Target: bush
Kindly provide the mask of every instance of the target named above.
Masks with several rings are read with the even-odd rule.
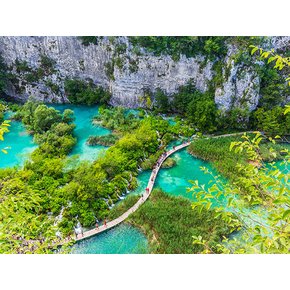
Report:
[[[138,37],[129,37],[130,42],[132,43],[134,47],[138,47],[138,46],[146,48],[150,52],[158,56],[163,54],[167,54],[171,56],[174,60],[178,60],[181,54],[185,55],[188,57],[193,57],[199,54],[204,54],[208,58],[212,60],[218,57],[222,57],[226,55],[227,49],[225,43],[228,37],[208,37],[180,36],[140,36]]]
[[[168,158],[163,162],[161,167],[164,168],[170,168],[175,166],[176,164],[176,163],[175,159],[168,157],[170,158]]]
[[[99,105],[107,104],[109,101],[111,96],[109,92],[105,90],[101,87],[94,85],[92,81],[87,82],[82,80],[66,80],[64,86],[65,84],[65,92],[67,96],[71,103],[78,104],[85,104],[89,105],[96,104],[101,104]]]
[[[117,140],[119,139],[116,135],[112,134],[107,134],[109,135],[99,136],[90,136],[87,141],[87,144],[90,145],[94,146],[95,145],[110,146],[114,145]]]
[[[100,40],[104,37],[92,36],[80,36],[79,38],[84,46],[87,46],[91,44],[97,45],[99,41]]]

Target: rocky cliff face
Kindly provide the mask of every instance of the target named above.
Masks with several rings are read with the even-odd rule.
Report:
[[[225,64],[223,68],[223,73],[224,81],[222,85],[217,87],[215,91],[215,101],[217,105],[221,110],[226,111],[233,107],[238,107],[247,108],[251,111],[257,107],[259,99],[259,89],[260,81],[259,77],[255,71],[251,67],[247,67],[243,64],[235,64],[234,57],[238,52],[236,48],[232,46],[229,46],[227,55],[225,59]]]
[[[91,79],[96,84],[110,90],[112,96],[111,105],[120,105],[132,108],[140,107],[141,98],[146,90],[155,91],[158,87],[169,95],[175,93],[180,86],[186,84],[189,80],[193,80],[200,91],[206,91],[215,74],[212,61],[204,62],[204,57],[187,58],[182,55],[179,61],[173,61],[170,56],[163,56],[157,57],[147,53],[140,55],[134,53],[127,38],[121,37],[112,42],[109,38],[105,38],[96,45],[92,44],[85,47],[77,37],[0,37],[0,53],[16,77],[6,93],[16,98],[24,100],[31,95],[45,102],[68,102],[64,89],[64,79]],[[215,100],[220,109],[227,110],[233,106],[247,106],[252,110],[256,108],[259,98],[259,78],[253,70],[240,65],[235,65],[233,57],[237,52],[234,46],[229,46],[228,53],[223,71],[223,84],[215,88]],[[278,46],[285,45],[286,40],[282,38],[271,41]],[[124,52],[115,54],[120,44],[126,47]],[[42,61],[43,56],[47,58],[51,67],[46,72],[48,64]],[[118,57],[119,65],[113,64],[112,60]],[[107,71],[111,65],[111,72]],[[22,62],[27,62],[24,67]]]

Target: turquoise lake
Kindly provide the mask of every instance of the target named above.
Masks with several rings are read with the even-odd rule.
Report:
[[[148,242],[146,238],[140,231],[133,227],[127,224],[121,224],[115,228],[103,233],[85,240],[81,241],[74,245],[71,253],[74,254],[134,254],[147,253],[148,249]]]
[[[9,129],[10,132],[5,134],[4,141],[0,142],[0,149],[7,147],[8,154],[0,154],[1,157],[0,168],[13,167],[18,165],[21,166],[23,165],[25,160],[28,158],[30,153],[37,148],[36,144],[33,141],[33,137],[27,133],[22,123],[17,121],[11,121]],[[8,115],[4,116],[9,119]]]
[[[178,196],[182,196],[193,200],[192,194],[186,190],[192,186],[189,180],[198,180],[200,184],[206,184],[212,179],[210,175],[205,175],[199,167],[203,166],[216,174],[214,168],[208,163],[193,157],[184,149],[170,156],[176,160],[176,166],[168,169],[160,169],[154,188],[160,188],[171,195]],[[144,253],[148,251],[148,242],[145,236],[138,229],[126,224],[122,224],[109,231],[75,244],[72,248],[72,253],[85,254],[99,253],[103,254],[107,253],[114,254],[139,253]],[[86,160],[93,161],[109,147],[102,146],[90,146],[86,145],[87,138],[91,135],[106,135],[112,131],[102,127],[92,125],[91,121],[94,116],[98,114],[98,107],[79,106],[73,105],[52,105],[61,112],[67,109],[72,109],[75,114],[75,135],[77,138],[77,143],[70,155],[73,156],[78,155],[80,160]],[[8,154],[1,154],[1,161],[0,168],[11,167],[17,165],[22,166],[24,162],[32,151],[37,147],[33,142],[33,138],[26,131],[24,127],[20,122],[12,121],[11,123],[10,132],[5,135],[5,141],[0,143],[2,148],[9,146]],[[138,188],[128,194],[139,194],[144,193],[151,171],[140,172],[138,179]],[[172,143],[169,148],[173,147]]]
[[[99,136],[104,135],[111,133],[111,131],[107,129],[100,126],[94,126],[91,121],[93,117],[98,114],[98,106],[93,106],[71,105],[68,104],[64,105],[53,105],[54,108],[62,112],[66,109],[70,109],[74,111],[75,121],[76,127],[73,134],[77,137],[77,143],[74,147],[70,155],[78,155],[80,161],[85,160],[92,161],[96,159],[99,155],[107,149],[107,147],[98,145],[94,146],[89,146],[85,143],[90,135],[95,135]]]

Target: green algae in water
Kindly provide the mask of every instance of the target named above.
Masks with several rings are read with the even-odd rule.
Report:
[[[71,252],[73,254],[139,254],[148,252],[148,242],[146,238],[140,231],[133,227],[127,224],[122,224],[118,226],[105,232],[87,239],[79,242],[74,245]]]
[[[74,123],[76,127],[73,134],[77,137],[77,142],[69,156],[78,155],[80,160],[86,160],[93,161],[103,152],[109,147],[99,145],[93,146],[86,145],[86,142],[89,136],[99,136],[106,135],[111,133],[111,131],[105,128],[100,126],[96,126],[92,124],[92,120],[94,116],[98,115],[98,106],[73,105],[71,104],[65,104],[61,105],[53,105],[54,108],[62,112],[66,109],[70,109],[74,111],[75,120]]]

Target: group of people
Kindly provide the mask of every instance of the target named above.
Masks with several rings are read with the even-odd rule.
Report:
[[[104,219],[104,223],[103,224],[106,229],[107,226],[107,221],[108,220]],[[98,223],[96,223],[96,224],[96,228],[98,231],[99,227]]]
[[[84,236],[83,228],[80,228],[80,233],[78,229],[75,229],[75,234],[77,239],[80,234],[83,238]],[[103,224],[106,229],[107,226],[107,221],[108,220],[104,219],[104,223]],[[99,226],[97,222],[96,225],[96,229],[99,230]]]

